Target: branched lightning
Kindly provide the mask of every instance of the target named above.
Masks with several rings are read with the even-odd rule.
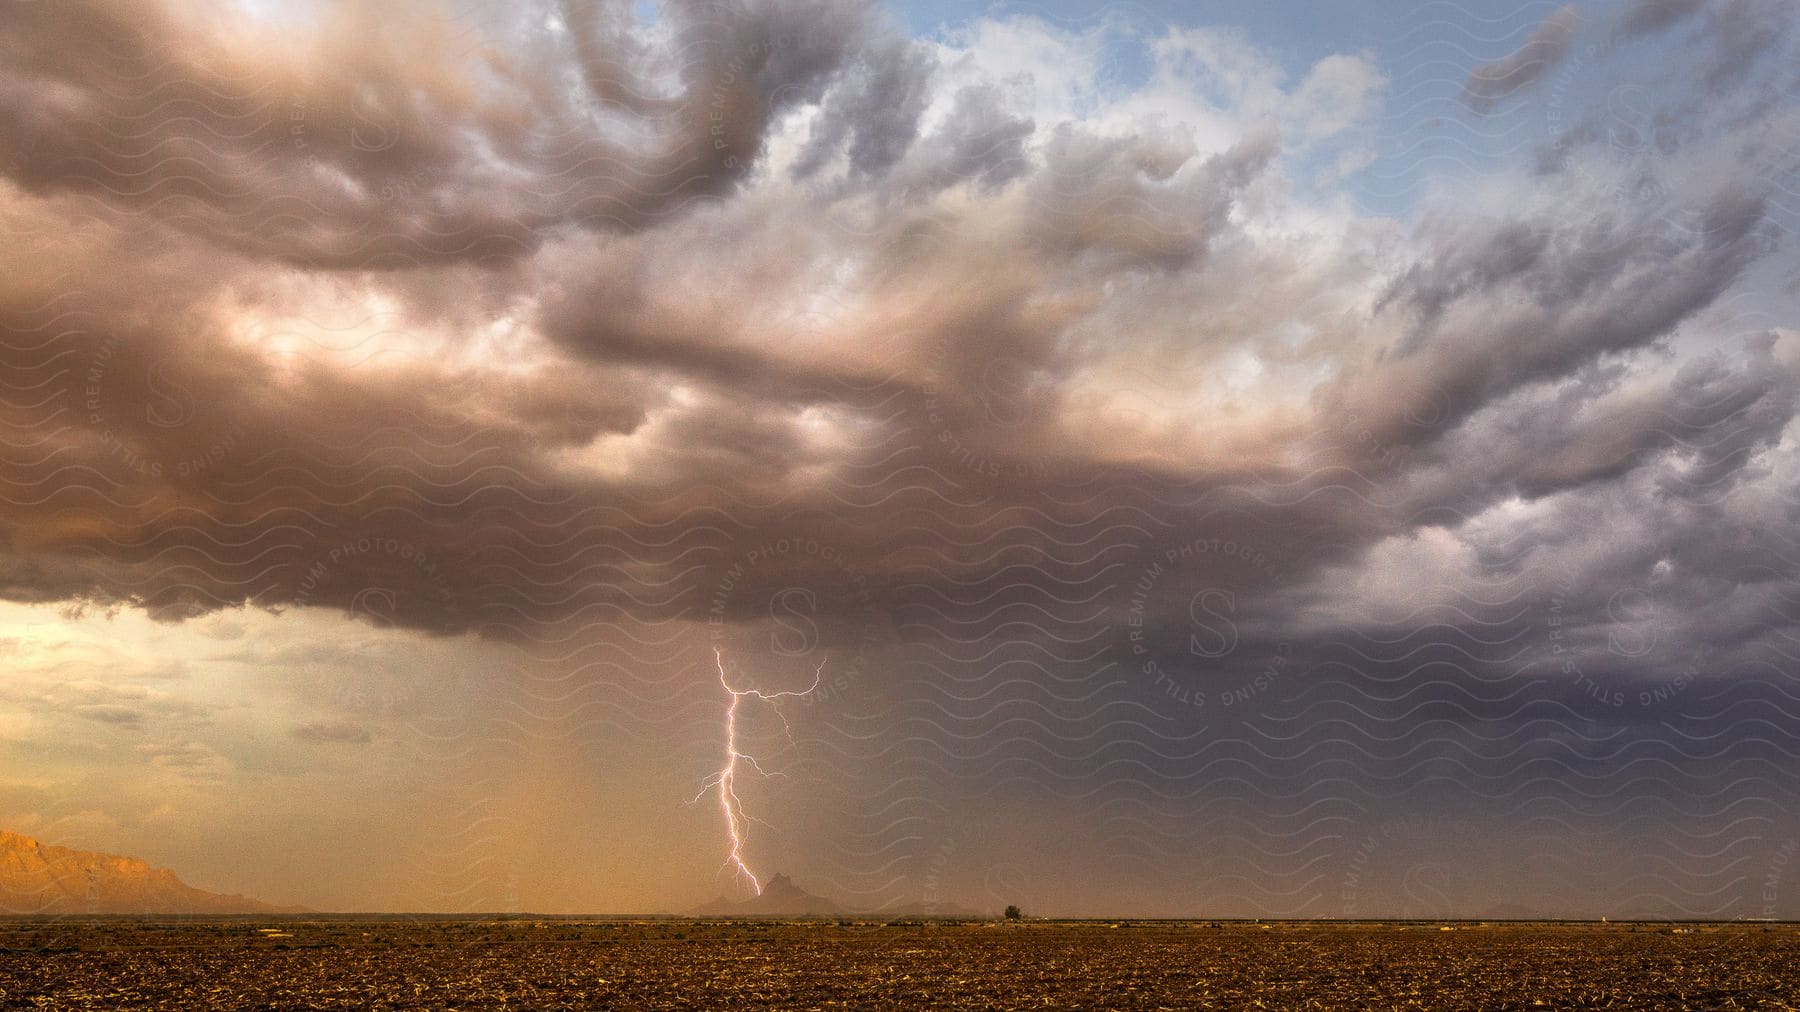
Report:
[[[740,880],[747,880],[758,896],[763,892],[761,882],[748,866],[743,855],[749,820],[735,791],[738,763],[741,759],[761,776],[776,776],[763,770],[754,758],[738,749],[736,726],[739,702],[746,697],[772,702],[785,697],[806,697],[818,687],[824,665],[823,659],[815,671],[813,683],[804,690],[767,693],[759,690],[732,688],[724,668],[721,650],[714,648],[720,683],[730,698],[726,711],[725,726],[725,754],[723,766],[705,780],[695,802],[716,787],[725,818],[730,842],[726,865],[734,867]],[[775,708],[785,730],[789,730],[785,717]]]

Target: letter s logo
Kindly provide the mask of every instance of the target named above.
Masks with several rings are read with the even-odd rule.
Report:
[[[1613,89],[1607,97],[1606,104],[1610,121],[1607,131],[1609,142],[1616,151],[1626,154],[1640,153],[1650,146],[1654,139],[1654,120],[1643,90],[1633,85],[1622,85]]]
[[[351,128],[351,145],[358,150],[371,153],[383,151],[393,147],[399,140],[400,132],[395,118],[381,95],[371,88],[363,88],[358,91],[352,102],[351,114],[356,121]]]
[[[194,396],[172,375],[169,363],[160,360],[151,367],[146,378],[146,384],[151,399],[145,405],[145,418],[152,424],[162,428],[174,428],[182,426],[192,419],[195,413]]]
[[[1017,356],[1001,355],[989,360],[980,375],[980,397],[989,422],[1003,426],[1013,426],[1025,421],[1028,415],[1030,395],[1029,364]]]
[[[1654,603],[1646,592],[1632,588],[1626,588],[1613,593],[1607,604],[1608,618],[1615,624],[1608,636],[1609,649],[1616,655],[1635,658],[1647,655],[1656,648],[1658,637],[1654,624],[1644,627],[1654,615]]]
[[[1196,656],[1207,658],[1219,658],[1230,654],[1238,643],[1238,633],[1231,616],[1235,611],[1235,593],[1210,587],[1195,594],[1189,604],[1189,616],[1195,631],[1189,636],[1189,650]]]
[[[801,587],[790,587],[777,592],[770,598],[770,616],[776,628],[770,634],[771,649],[775,654],[791,657],[803,656],[812,652],[819,642],[819,631],[814,618],[817,613],[817,600],[814,591]]]
[[[391,626],[396,623],[398,598],[394,591],[383,587],[369,587],[356,592],[349,605],[349,613],[368,620],[378,626]]]

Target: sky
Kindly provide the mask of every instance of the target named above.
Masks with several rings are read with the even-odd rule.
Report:
[[[756,0],[420,2],[65,0],[0,5],[0,828],[173,867],[192,885],[324,910],[677,912],[780,872],[853,909],[949,906],[1091,916],[1800,918],[1800,569],[1800,255],[1800,30],[1783,0],[1339,4]]]

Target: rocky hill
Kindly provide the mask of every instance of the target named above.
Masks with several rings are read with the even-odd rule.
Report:
[[[910,917],[977,918],[987,916],[971,908],[949,903],[918,904],[875,911],[851,911],[831,901],[807,892],[785,874],[777,873],[764,885],[761,895],[735,902],[723,897],[686,912],[686,916],[707,917]]]
[[[690,916],[796,917],[815,916],[836,916],[843,913],[842,908],[830,901],[806,892],[784,874],[776,873],[764,886],[760,895],[736,902],[722,897],[688,912]]]
[[[173,872],[131,857],[86,851],[45,844],[20,834],[0,830],[0,915],[199,914],[305,912],[298,908],[282,908],[237,895],[224,895],[199,890],[184,883]]]

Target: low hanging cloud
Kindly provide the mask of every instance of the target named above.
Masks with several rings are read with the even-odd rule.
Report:
[[[298,46],[250,66],[275,25],[196,23],[165,9],[139,21],[97,1],[56,17],[37,7],[6,22],[11,52],[70,51],[70,62],[23,59],[9,65],[15,150],[5,214],[17,235],[5,299],[15,474],[7,592],[16,599],[126,601],[172,618],[233,604],[343,608],[374,623],[505,636],[514,620],[549,621],[593,605],[681,611],[609,578],[541,596],[493,578],[503,572],[560,588],[593,558],[618,556],[640,579],[685,568],[656,532],[706,519],[710,550],[727,559],[774,535],[827,538],[880,583],[881,532],[911,508],[905,497],[860,493],[859,474],[919,472],[989,498],[992,515],[1040,501],[1073,475],[1132,474],[1111,493],[1121,507],[1159,512],[1171,488],[1202,488],[1250,516],[1289,517],[1270,490],[1335,484],[1334,466],[1371,485],[1370,504],[1310,517],[1315,538],[1350,550],[1404,533],[1422,509],[1475,515],[1512,495],[1566,492],[1664,464],[1698,480],[1640,399],[1608,394],[1607,376],[1661,346],[1722,298],[1769,252],[1757,180],[1726,177],[1683,198],[1690,216],[1673,223],[1653,206],[1569,219],[1561,204],[1484,219],[1434,212],[1411,233],[1395,266],[1374,272],[1323,236],[1283,235],[1256,222],[1280,211],[1281,134],[1256,123],[1219,151],[1149,119],[1122,135],[1034,119],[998,79],[979,85],[866,9],[674,5],[652,26],[608,4],[547,8],[556,30],[531,32],[510,17],[453,24],[413,7],[385,23],[325,4]],[[1720,358],[1711,369],[1778,406],[1716,481],[1772,445],[1789,402],[1792,352],[1774,331],[1752,359]],[[1509,446],[1549,392],[1596,432],[1616,409],[1622,428],[1572,456],[1518,452],[1516,465],[1454,447]],[[1483,103],[1521,89],[1555,61],[1581,22],[1568,8],[1550,17],[1502,73],[1475,68]],[[1302,97],[1348,75],[1356,60],[1332,56],[1292,88]],[[386,43],[405,27],[461,40],[440,54]],[[580,72],[576,91],[551,85],[550,52]],[[1220,383],[1243,355],[1259,364],[1248,387]],[[282,229],[343,238],[331,256]],[[235,77],[205,66],[201,54],[239,54]],[[32,94],[55,95],[71,114],[47,121]],[[544,136],[578,161],[528,158]],[[407,99],[375,85],[417,79]],[[1170,47],[1177,69],[1204,46]],[[1289,306],[1266,293],[1307,289]]]
[[[1564,6],[1545,19],[1517,50],[1498,60],[1473,66],[1463,86],[1463,101],[1477,113],[1489,112],[1505,99],[1533,85],[1553,72],[1568,55],[1570,41],[1580,27],[1581,19],[1576,6]]]
[[[345,722],[316,721],[296,726],[290,730],[291,736],[299,741],[316,744],[339,744],[362,745],[372,742],[372,734],[368,729],[356,724]]]

